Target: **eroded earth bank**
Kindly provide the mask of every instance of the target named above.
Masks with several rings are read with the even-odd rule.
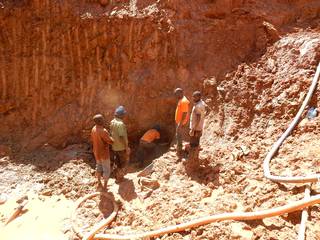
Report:
[[[16,207],[15,201],[25,195],[29,196],[29,210],[0,231],[0,239],[45,239],[78,239],[70,227],[70,212],[75,200],[95,190],[94,162],[88,138],[92,123],[92,115],[101,111],[110,121],[116,105],[123,104],[128,110],[128,131],[132,147],[145,130],[158,121],[163,127],[164,141],[170,142],[174,133],[174,112],[176,102],[172,95],[174,87],[184,87],[189,98],[193,90],[201,89],[210,110],[206,118],[204,134],[202,138],[201,165],[197,171],[186,171],[183,162],[178,160],[173,147],[154,160],[154,171],[149,177],[160,184],[151,192],[139,184],[137,174],[140,170],[132,163],[126,181],[118,185],[111,179],[110,190],[121,207],[117,216],[106,232],[120,233],[139,232],[179,223],[202,216],[232,211],[253,211],[280,206],[304,197],[304,184],[275,184],[263,177],[262,162],[268,151],[296,114],[310,85],[320,58],[320,2],[316,0],[268,1],[251,0],[155,1],[151,0],[111,1],[50,1],[30,0],[26,1],[0,1],[0,117],[1,121],[0,136],[0,192],[8,196],[8,202],[0,206],[0,218],[3,223]],[[254,221],[229,221],[211,224],[177,233],[162,236],[158,239],[296,239],[301,217],[300,211],[277,217]],[[319,116],[310,120],[304,118],[280,150],[271,165],[272,172],[281,175],[305,175],[319,172]],[[81,209],[77,223],[85,231],[102,218],[101,209],[92,201]],[[306,239],[311,240],[320,239],[319,205],[309,208]],[[319,95],[317,90],[308,106],[319,107]],[[310,193],[316,194],[320,189],[315,183]]]

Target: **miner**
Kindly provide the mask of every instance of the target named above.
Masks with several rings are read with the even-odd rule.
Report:
[[[190,125],[190,129],[189,133],[190,137],[190,148],[188,162],[192,165],[193,165],[197,164],[198,160],[199,150],[200,139],[202,135],[204,123],[204,120],[206,112],[206,106],[205,102],[201,99],[201,92],[199,91],[195,91],[192,96],[194,105],[191,112]]]
[[[184,96],[184,91],[180,88],[176,88],[178,89],[175,89],[174,93],[178,101],[175,114],[176,130],[177,149],[177,153],[178,157],[181,157],[183,140],[186,140],[187,132],[187,126],[189,119],[189,105],[190,103],[186,96]]]
[[[96,176],[98,180],[98,190],[106,190],[109,177],[111,172],[110,161],[109,145],[114,142],[110,136],[108,132],[104,127],[104,117],[100,114],[96,114],[93,118],[95,125],[92,129],[91,133],[91,137],[93,145],[93,151],[96,162]],[[104,185],[102,185],[101,181],[101,177],[103,177]]]
[[[152,153],[155,152],[157,145],[157,143],[160,139],[160,125],[157,124],[143,134],[139,142],[139,144],[137,152],[136,157],[140,165],[140,167],[144,166],[147,155]]]
[[[126,115],[126,111],[124,107],[122,106],[118,106],[120,107],[117,107],[114,114],[114,118],[111,122],[110,127],[111,135],[114,141],[112,145],[113,155],[113,160],[117,167],[115,172],[116,182],[120,182],[123,181],[126,170],[127,164],[129,160],[130,150],[128,143],[128,139],[127,130],[126,126],[124,122],[124,119]]]

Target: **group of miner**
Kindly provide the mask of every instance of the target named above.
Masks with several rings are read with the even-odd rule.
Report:
[[[93,147],[93,151],[96,162],[96,175],[98,182],[98,190],[102,191],[107,190],[108,181],[112,170],[112,166],[115,166],[114,173],[116,183],[122,182],[126,173],[131,151],[129,145],[127,128],[125,124],[127,113],[123,106],[118,106],[115,111],[113,120],[110,123],[109,132],[106,128],[106,123],[102,114],[98,114],[93,117],[94,125],[91,131],[91,138]],[[175,138],[176,148],[178,159],[181,159],[187,152],[187,163],[193,166],[198,163],[198,158],[200,146],[200,139],[202,135],[206,110],[206,103],[202,100],[200,91],[195,91],[192,95],[193,105],[192,107],[182,88],[178,88],[174,90],[174,94],[178,101],[175,113],[175,121],[176,125]],[[141,167],[143,167],[146,156],[155,149],[160,140],[160,133],[161,129],[159,124],[155,124],[152,128],[145,132],[141,138],[136,152],[135,157]],[[184,147],[183,144],[186,139],[188,143]],[[101,180],[103,178],[103,184]]]

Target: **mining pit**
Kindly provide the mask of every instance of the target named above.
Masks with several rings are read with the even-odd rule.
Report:
[[[263,163],[268,152],[296,115],[316,74],[320,59],[320,0],[200,0],[196,1],[176,0],[56,0],[0,0],[0,196],[6,200],[0,207],[0,240],[30,239],[34,240],[81,239],[72,226],[85,234],[113,213],[112,200],[118,205],[117,215],[99,234],[137,235],[216,214],[252,212],[275,208],[308,198],[304,193],[310,186],[310,196],[317,197],[320,191],[320,183],[276,183],[265,177]],[[233,220],[219,221],[156,236],[137,239],[195,240],[206,239],[262,239],[298,239],[320,240],[320,211],[318,203],[308,207],[305,233],[302,239],[300,231],[302,209],[268,218],[249,220]],[[90,138],[93,114],[102,113],[108,123],[113,119],[115,108],[122,104],[127,110],[126,124],[132,153],[125,181],[116,184],[113,173],[108,185],[109,197],[97,196],[87,200],[75,211],[76,200],[96,191],[95,165]],[[318,86],[295,128],[271,161],[270,168],[273,174],[281,176],[306,176],[320,173],[320,116],[308,118],[308,109],[313,107],[319,110]],[[196,170],[185,168],[186,158],[178,159],[174,145],[175,131],[174,115],[177,102],[172,91],[179,86],[190,100],[193,91],[200,90],[208,107],[201,143],[200,164]],[[148,158],[148,164],[153,163],[153,169],[146,180],[139,175],[142,169],[133,161],[140,136],[156,123],[161,125],[161,144],[158,152]],[[25,198],[29,198],[23,211],[9,223],[4,224]]]

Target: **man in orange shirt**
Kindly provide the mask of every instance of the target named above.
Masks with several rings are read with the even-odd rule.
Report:
[[[155,142],[160,139],[160,127],[158,124],[153,127],[153,128],[149,130],[142,136],[140,140],[139,145],[137,152],[137,160],[140,164],[141,167],[144,166],[144,162],[147,154],[155,150],[156,146],[156,144]]]
[[[103,127],[104,125],[104,119],[102,115],[98,114],[93,117],[93,120],[95,124],[95,125],[92,129],[91,133],[91,137],[93,145],[93,152],[95,157],[96,163],[96,175],[98,179],[98,189],[106,189],[107,187],[108,180],[111,172],[110,161],[109,145],[113,143],[113,140],[109,135],[108,131]],[[104,186],[102,186],[101,180],[101,176],[103,176],[104,182]]]
[[[181,156],[182,148],[182,143],[186,134],[183,133],[187,131],[187,124],[189,120],[189,116],[190,108],[189,110],[190,101],[185,97],[182,89],[181,88],[177,88],[174,92],[175,95],[178,100],[178,102],[175,114],[176,129],[177,149],[177,153],[179,157]]]

